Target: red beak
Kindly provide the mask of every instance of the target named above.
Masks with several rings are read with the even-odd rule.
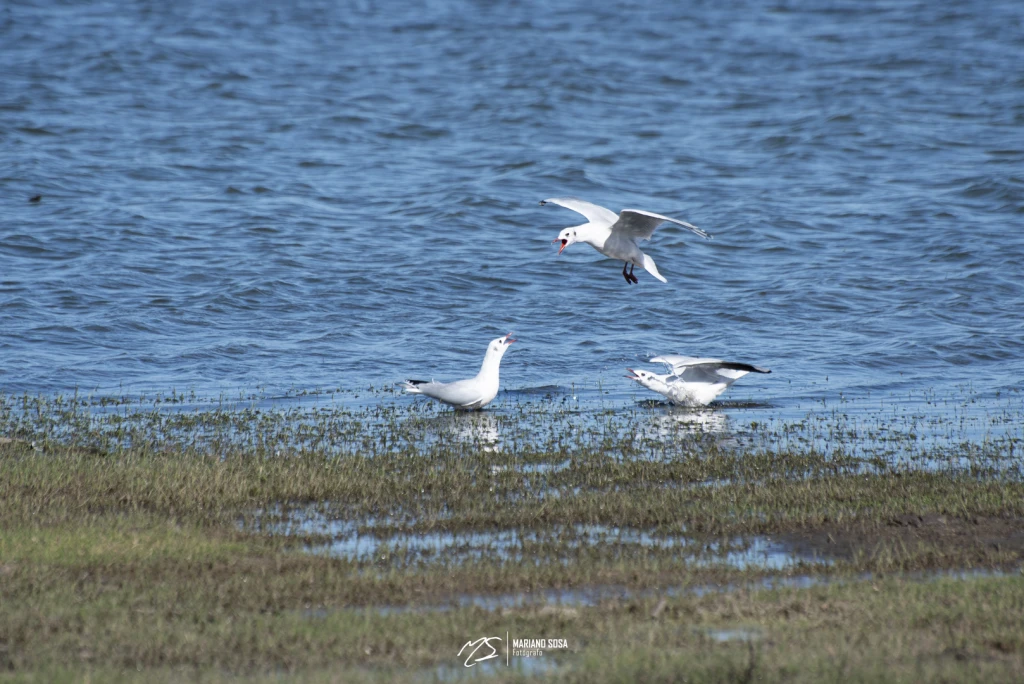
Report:
[[[517,340],[511,337],[512,333],[511,332],[506,335],[506,341],[505,339],[506,344],[510,344],[517,341]]]
[[[561,246],[559,249],[558,254],[560,255],[567,245],[567,240],[558,238],[557,238],[552,241],[552,243],[555,243],[561,241]]]
[[[624,376],[628,379],[635,380],[639,380],[639,378],[635,370],[631,369],[632,368],[627,368],[627,372],[628,371],[634,375],[630,375]]]

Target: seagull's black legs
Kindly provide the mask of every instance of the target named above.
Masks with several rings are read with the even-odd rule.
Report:
[[[638,279],[633,275],[633,271],[634,265],[628,262],[624,262],[623,270],[622,273],[628,284],[638,283]],[[628,274],[626,271],[627,265],[631,267]]]

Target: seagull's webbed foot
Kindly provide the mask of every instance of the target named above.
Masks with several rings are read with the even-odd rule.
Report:
[[[628,284],[638,283],[637,279],[632,273],[632,268],[630,268],[630,272],[628,274],[626,270],[627,265],[631,265],[627,262],[624,262],[622,274]]]

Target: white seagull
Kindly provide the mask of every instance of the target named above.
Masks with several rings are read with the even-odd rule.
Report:
[[[628,283],[638,283],[637,278],[633,274],[633,267],[640,266],[662,282],[668,282],[659,272],[652,258],[640,250],[637,241],[650,239],[655,229],[664,222],[675,223],[706,239],[712,239],[710,235],[689,223],[650,212],[634,209],[624,209],[617,215],[609,209],[573,197],[562,197],[542,200],[541,205],[551,203],[576,211],[588,219],[588,223],[564,229],[553,242],[561,242],[559,254],[568,246],[579,241],[588,243],[598,251],[608,257],[624,261],[623,275]],[[626,272],[627,264],[631,269]]]
[[[763,369],[749,364],[723,361],[719,359],[667,355],[651,358],[652,363],[664,363],[672,369],[670,374],[661,375],[642,370],[626,369],[634,375],[626,377],[639,383],[649,389],[665,396],[674,404],[686,406],[705,406],[727,389],[735,381],[751,372],[770,373],[769,369]]]
[[[491,402],[497,395],[499,388],[499,368],[501,360],[509,345],[515,341],[510,334],[494,339],[489,344],[479,373],[472,378],[447,383],[419,380],[408,380],[402,384],[408,392],[422,394],[462,410],[472,410],[481,408]]]

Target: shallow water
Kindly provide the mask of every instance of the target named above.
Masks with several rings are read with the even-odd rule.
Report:
[[[667,551],[687,560],[687,564],[697,567],[721,567],[749,570],[755,569],[781,571],[803,564],[828,564],[829,560],[802,555],[786,545],[764,535],[712,542],[698,541],[676,534],[658,535],[634,529],[592,524],[578,524],[541,530],[502,530],[498,531],[393,533],[374,529],[373,521],[354,522],[343,516],[331,517],[318,510],[291,511],[286,517],[275,511],[272,518],[257,513],[254,523],[243,525],[243,529],[266,534],[328,537],[330,542],[307,545],[306,551],[355,561],[372,562],[378,559],[401,555],[411,563],[441,559],[452,563],[483,559],[493,559],[517,562],[535,558],[557,547],[554,558],[570,564],[581,549],[600,549],[603,553],[631,557],[639,551],[649,550]]]
[[[840,397],[866,405],[933,392],[947,400],[972,394],[984,410],[1021,387],[1024,374],[1024,80],[1021,75],[1024,5],[1009,0],[986,3],[666,3],[564,4],[456,2],[255,5],[224,0],[200,5],[9,3],[0,8],[0,202],[0,391],[11,393],[194,391],[203,396],[327,387],[366,388],[418,376],[450,379],[475,372],[487,340],[513,329],[519,338],[502,365],[504,388],[531,397],[590,388],[583,401],[627,407],[648,397],[621,375],[658,352],[718,356],[770,367],[772,375],[743,378],[725,398],[768,404],[790,418]],[[617,209],[634,206],[682,218],[713,233],[711,243],[666,225],[646,248],[670,283],[640,275],[640,285],[627,287],[616,265],[581,244],[556,257],[550,240],[577,215],[537,200],[570,193]]]

